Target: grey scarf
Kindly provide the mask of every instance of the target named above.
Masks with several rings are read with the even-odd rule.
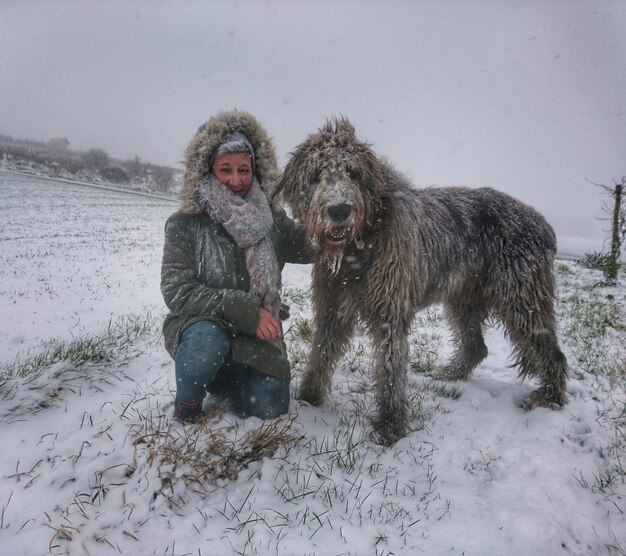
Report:
[[[274,249],[268,235],[273,225],[273,216],[265,193],[261,189],[255,177],[245,200],[236,194],[212,175],[208,175],[200,182],[197,195],[199,203],[212,219],[220,223],[241,249],[245,249],[246,262],[251,284],[251,292],[257,294],[261,300],[261,306],[278,319],[281,304],[280,293],[280,273]]]

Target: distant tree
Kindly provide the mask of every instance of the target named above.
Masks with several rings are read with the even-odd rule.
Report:
[[[610,217],[602,220],[610,221],[610,247],[608,252],[586,254],[582,262],[586,266],[602,270],[607,283],[612,284],[616,283],[620,266],[620,261],[621,247],[626,237],[626,207],[623,203],[623,198],[624,188],[626,184],[626,177],[622,177],[621,182],[614,181],[614,186],[611,188],[602,184],[591,183],[603,189],[613,197],[612,207],[605,204],[602,209]]]
[[[159,191],[167,192],[173,184],[174,180],[174,171],[171,167],[153,166],[151,170],[151,174],[155,185]]]
[[[125,167],[130,176],[134,178],[140,178],[144,176],[145,172],[145,166],[142,162],[140,158],[136,155],[133,160],[125,162]]]
[[[84,162],[87,167],[93,170],[101,171],[107,169],[110,165],[110,159],[108,154],[104,151],[100,149],[92,149],[83,154],[83,159]]]

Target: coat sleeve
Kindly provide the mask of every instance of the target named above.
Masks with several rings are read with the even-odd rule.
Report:
[[[315,261],[315,254],[314,249],[308,239],[304,226],[288,217],[284,210],[280,209],[274,213],[274,217],[277,234],[276,235],[277,241],[276,250],[277,258],[281,259],[283,263],[309,264]]]
[[[165,226],[165,235],[161,274],[161,291],[166,305],[173,314],[185,317],[204,317],[222,320],[234,327],[236,331],[254,334],[258,325],[260,300],[258,296],[236,289],[214,288],[202,283],[198,276],[194,237],[194,231],[190,225],[190,218],[179,212],[169,218]]]

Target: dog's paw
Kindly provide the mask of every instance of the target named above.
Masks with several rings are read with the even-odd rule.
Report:
[[[405,437],[408,431],[406,425],[403,423],[375,418],[371,422],[375,435],[375,442],[388,448],[392,446],[401,439]]]
[[[325,397],[323,393],[315,389],[310,388],[302,387],[297,397],[300,400],[308,403],[313,406],[319,406],[324,403]]]
[[[560,410],[565,402],[561,403],[548,398],[541,388],[533,391],[521,400],[521,406],[523,409],[530,410],[536,407],[546,408],[552,410]]]

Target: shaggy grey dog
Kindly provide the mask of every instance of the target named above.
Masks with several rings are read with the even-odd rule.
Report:
[[[298,220],[302,221],[321,254],[313,269],[313,296],[315,331],[309,364],[302,383],[300,397],[316,406],[322,403],[329,389],[334,365],[346,349],[357,324],[365,325],[375,346],[374,381],[378,410],[375,425],[384,444],[390,445],[408,432],[409,410],[406,390],[409,350],[407,337],[416,311],[435,303],[442,303],[453,332],[456,350],[450,362],[440,371],[441,378],[465,380],[487,355],[482,329],[488,318],[502,322],[514,349],[515,359],[521,377],[535,376],[541,384],[522,404],[527,408],[537,405],[556,409],[566,402],[567,364],[557,342],[555,330],[553,262],[556,250],[555,233],[543,217],[530,207],[494,189],[438,188],[416,189],[388,163],[378,158],[367,144],[358,140],[348,120],[335,118],[298,146],[288,162],[278,187]]]

